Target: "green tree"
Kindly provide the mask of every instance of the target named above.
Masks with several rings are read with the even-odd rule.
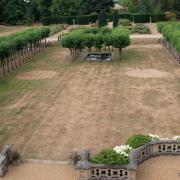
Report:
[[[87,13],[97,12],[98,13],[105,12],[109,12],[112,6],[113,8],[114,4],[113,0],[87,0],[87,4],[86,5],[87,9]]]
[[[7,23],[15,25],[20,21],[24,20],[25,16],[24,10],[25,8],[25,2],[22,0],[7,0],[5,4],[5,6],[3,12],[3,18]]]
[[[118,17],[118,13],[119,12],[115,11],[113,17],[113,28],[117,27],[118,25],[119,18]]]

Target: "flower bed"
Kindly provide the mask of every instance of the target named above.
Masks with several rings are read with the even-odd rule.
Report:
[[[78,180],[96,180],[101,179],[108,180],[112,179],[125,180],[123,179],[132,180],[136,180],[136,173],[138,165],[144,161],[150,158],[155,156],[166,155],[180,155],[180,137],[178,136],[171,138],[160,138],[159,136],[151,134],[147,135],[138,134],[133,136],[129,137],[127,143],[130,143],[126,145],[117,146],[112,149],[102,151],[96,155],[92,157],[90,151],[83,151],[80,157],[75,166],[76,170],[77,170]]]

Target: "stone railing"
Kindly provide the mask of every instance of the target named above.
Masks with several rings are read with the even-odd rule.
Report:
[[[121,165],[113,166],[97,164],[91,163],[90,160],[91,154],[89,150],[84,150],[80,156],[80,160],[76,163],[75,168],[77,171],[77,180],[115,180],[113,179],[120,180],[136,180],[136,172],[139,164],[152,157],[164,155],[180,155],[180,141],[170,140],[165,140],[161,141],[157,140],[159,141],[154,141],[144,145],[136,149],[131,151],[129,155],[129,164],[125,165]]]
[[[4,146],[0,152],[0,177],[4,176],[5,174],[8,170],[8,166],[11,164],[20,162],[20,157],[18,153],[16,151],[12,150],[11,146],[9,145],[5,145],[7,146]]]

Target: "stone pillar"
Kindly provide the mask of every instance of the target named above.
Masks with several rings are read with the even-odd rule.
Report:
[[[90,170],[77,170],[77,180],[89,180],[90,178]]]
[[[91,175],[91,164],[89,160],[90,160],[91,153],[90,150],[83,150],[81,153],[80,157],[75,166],[75,168],[77,172],[77,180],[89,180]]]
[[[130,170],[129,171],[129,175],[128,180],[136,180],[136,170],[132,170],[134,169]]]

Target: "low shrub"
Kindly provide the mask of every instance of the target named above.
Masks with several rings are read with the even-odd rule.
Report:
[[[176,13],[170,11],[166,11],[165,14],[165,19],[168,20],[172,20],[176,19]]]
[[[162,33],[163,28],[167,25],[167,22],[161,22],[157,23],[157,28],[159,33]]]
[[[128,138],[127,143],[127,144],[133,148],[134,149],[135,149],[143,145],[152,141],[151,137],[149,135],[137,134],[135,135],[134,135]]]
[[[115,165],[119,165],[126,164],[130,161],[129,160],[128,156],[118,153],[115,151],[111,149],[105,149],[107,150],[102,150],[99,154],[95,155],[91,160],[91,162],[99,164]]]
[[[131,33],[132,34],[136,34],[134,33],[141,34],[151,34],[151,31],[149,27],[143,24],[137,24],[137,25],[132,27],[128,27]]]
[[[50,35],[53,35],[63,30],[64,29],[64,25],[51,25],[50,27],[49,25],[50,31]]]
[[[119,25],[126,26],[132,26],[132,22],[128,19],[120,19],[118,23]]]

